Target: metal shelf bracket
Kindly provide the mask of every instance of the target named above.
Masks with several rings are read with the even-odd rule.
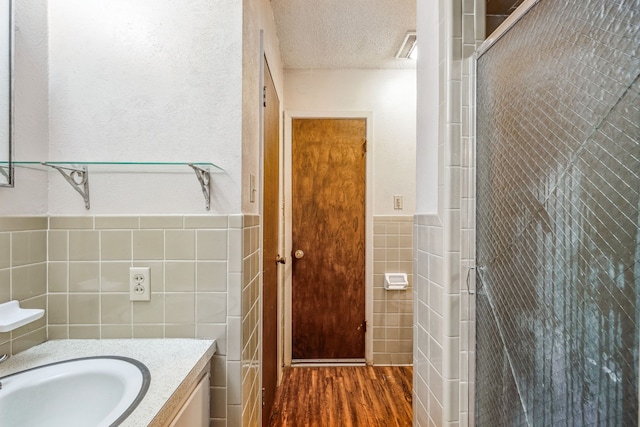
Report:
[[[202,168],[193,164],[194,163],[188,163],[188,166],[194,170],[197,179],[201,186],[202,190],[205,200],[205,204],[206,210],[210,210],[210,196],[211,192],[210,185],[210,168]]]
[[[90,209],[89,186],[89,180],[88,169],[86,165],[81,166],[81,168],[71,167],[63,167],[45,162],[40,164],[53,168],[59,172],[72,187],[76,191],[83,197],[85,203],[85,207],[88,211]]]
[[[0,175],[1,175],[9,181],[12,175],[12,167],[8,166],[0,166]]]

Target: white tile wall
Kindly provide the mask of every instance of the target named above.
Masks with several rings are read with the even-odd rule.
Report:
[[[473,388],[471,364],[474,358],[474,327],[473,298],[467,293],[467,278],[469,267],[474,265],[475,229],[474,158],[474,108],[473,75],[469,60],[477,46],[484,38],[484,0],[439,0],[440,50],[440,96],[438,199],[438,215],[417,215],[414,219],[414,231],[417,243],[414,249],[414,268],[417,285],[414,289],[415,328],[414,347],[414,426],[467,426],[473,422]]]
[[[260,234],[260,218],[256,215],[248,215],[244,217],[242,249],[244,269],[242,275],[242,312],[240,329],[242,333],[241,372],[241,409],[238,415],[241,419],[241,424],[232,424],[230,418],[228,426],[258,426],[261,419],[260,404],[262,400],[260,386],[261,380],[260,357],[261,348],[260,335],[260,306],[259,302],[260,280],[260,255],[261,251],[259,238]]]

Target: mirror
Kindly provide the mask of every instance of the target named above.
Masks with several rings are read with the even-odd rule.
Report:
[[[12,147],[12,86],[13,44],[12,30],[13,26],[13,17],[12,0],[0,0],[0,187],[13,186]]]

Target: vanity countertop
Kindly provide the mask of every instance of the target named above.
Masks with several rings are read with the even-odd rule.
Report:
[[[211,340],[179,339],[115,339],[95,340],[51,340],[16,355],[0,365],[0,377],[38,366],[74,358],[109,355],[129,357],[144,363],[150,371],[151,377],[150,387],[140,404],[122,423],[121,427],[164,426],[168,423],[188,394],[198,382],[200,373],[205,369],[216,349],[216,342]]]

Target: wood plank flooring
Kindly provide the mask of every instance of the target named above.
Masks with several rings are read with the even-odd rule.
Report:
[[[282,383],[279,388],[271,418],[270,427],[396,427],[412,426],[412,366],[360,366],[358,367],[294,367],[285,369]]]

